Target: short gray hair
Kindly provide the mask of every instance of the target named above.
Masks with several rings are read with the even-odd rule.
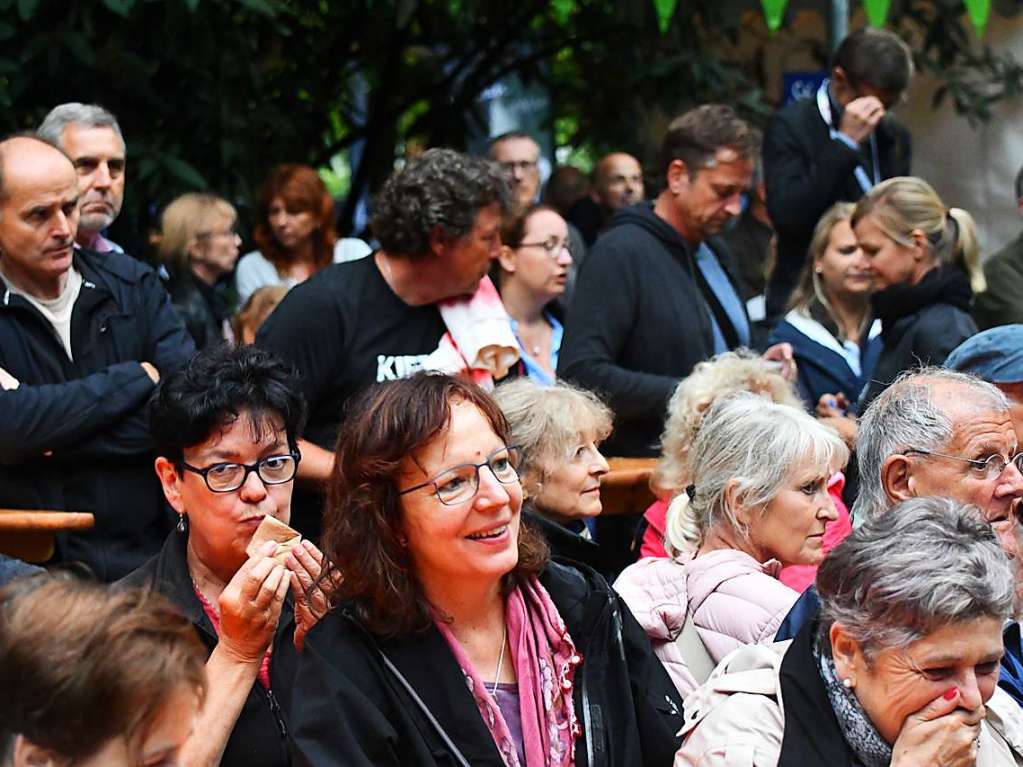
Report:
[[[969,374],[938,367],[927,367],[903,373],[870,404],[860,421],[857,439],[857,448],[860,483],[859,493],[853,508],[853,514],[860,520],[884,513],[891,504],[882,483],[881,470],[886,458],[912,449],[939,451],[953,438],[955,424],[932,402],[932,384],[942,382],[958,385],[970,390],[971,400],[980,407],[989,407],[993,410],[1008,410],[1008,402],[1004,394],[991,384]]]
[[[75,102],[69,102],[54,107],[47,115],[36,131],[39,136],[49,142],[63,148],[63,137],[66,127],[71,124],[77,124],[91,128],[111,127],[124,146],[124,140],[116,117],[109,111],[100,105]]]
[[[559,381],[554,386],[544,387],[525,377],[497,386],[494,396],[509,422],[511,443],[522,447],[524,456],[520,469],[524,483],[532,493],[538,492],[537,483],[542,483],[544,476],[552,467],[570,458],[569,452],[579,444],[580,437],[589,434],[599,443],[609,436],[612,426],[611,410],[593,393]]]
[[[1013,604],[1014,580],[1009,562],[991,528],[977,508],[947,498],[931,497],[902,501],[889,513],[867,520],[827,556],[817,571],[816,587],[822,603],[820,633],[824,648],[833,622],[839,622],[869,657],[878,651],[905,646],[946,625],[983,618],[1008,619]]]
[[[738,501],[742,506],[763,512],[796,470],[806,462],[829,474],[834,463],[844,464],[848,457],[848,448],[835,431],[816,420],[801,408],[775,403],[761,396],[742,391],[717,400],[705,416],[690,453],[688,465],[695,480],[691,497],[688,491],[678,496],[673,503],[668,517],[666,537],[670,554],[677,556],[696,550],[708,530],[721,524],[745,537],[746,531],[726,499],[726,489],[733,480],[738,483]]]

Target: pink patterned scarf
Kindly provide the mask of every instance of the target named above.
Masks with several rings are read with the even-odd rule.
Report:
[[[512,590],[506,601],[506,617],[511,656],[517,676],[524,753],[527,767],[572,767],[574,763],[574,742],[581,734],[581,728],[575,715],[572,694],[575,670],[582,660],[550,596],[534,577]],[[435,624],[448,643],[463,672],[468,687],[507,767],[521,767],[514,742],[497,703],[446,623],[438,619]]]

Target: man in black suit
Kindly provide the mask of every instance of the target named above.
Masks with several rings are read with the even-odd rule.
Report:
[[[769,321],[782,315],[801,273],[815,225],[822,214],[837,201],[855,201],[882,179],[910,174],[911,147],[908,131],[886,113],[902,99],[914,71],[909,47],[895,34],[881,29],[865,28],[849,35],[840,44],[833,59],[830,79],[824,82],[814,98],[794,102],[775,113],[769,122],[764,136],[763,153],[768,211],[777,233],[777,262],[767,289],[767,312]]]

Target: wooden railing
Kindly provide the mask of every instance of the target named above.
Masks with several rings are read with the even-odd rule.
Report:
[[[39,510],[20,510],[0,509],[0,552],[30,562],[45,562],[53,556],[55,536],[57,532],[90,529],[96,524],[92,513],[47,511]]]
[[[610,472],[604,476],[601,486],[602,514],[607,515],[640,514],[656,499],[649,483],[658,459],[650,458],[609,458]]]

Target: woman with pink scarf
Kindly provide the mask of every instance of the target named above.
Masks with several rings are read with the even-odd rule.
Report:
[[[519,450],[508,442],[508,424],[491,396],[475,385],[447,375],[422,374],[369,389],[346,414],[339,436],[335,467],[329,484],[323,550],[341,577],[336,603],[308,637],[298,666],[291,706],[292,735],[298,765],[491,765],[495,767],[593,765],[671,765],[682,720],[681,699],[629,611],[597,573],[550,562],[543,538],[521,521],[522,490],[518,480]]]

